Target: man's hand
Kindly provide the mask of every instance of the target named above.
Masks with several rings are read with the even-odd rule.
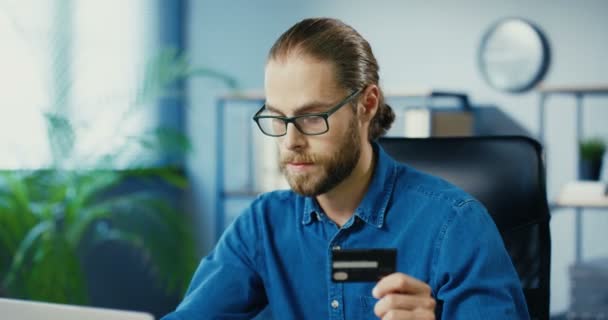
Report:
[[[435,319],[435,315],[434,310],[436,303],[432,297],[430,287],[425,283],[402,273],[394,273],[381,279],[372,291],[373,296],[379,300],[376,304],[374,310],[375,314],[380,318],[384,320],[405,319]]]

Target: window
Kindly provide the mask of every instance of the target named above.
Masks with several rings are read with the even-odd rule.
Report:
[[[137,143],[128,144],[131,139],[156,126],[157,113],[153,103],[137,103],[146,62],[154,53],[157,46],[156,39],[155,2],[142,0],[128,1],[26,1],[12,0],[0,5],[0,38],[4,48],[0,52],[0,83],[3,93],[0,97],[0,168],[7,169],[47,167],[51,165],[52,157],[47,135],[46,112],[58,113],[70,118],[76,138],[68,166],[95,166],[100,156],[123,149],[114,166],[125,167],[142,152]]]
[[[31,2],[22,2],[15,0],[3,2],[0,6],[0,39],[2,46],[0,53],[0,120],[0,169],[8,169],[27,168],[36,167],[49,162],[50,156],[46,134],[45,120],[42,113],[50,100],[50,93],[48,84],[50,80],[50,56],[46,54],[51,44],[49,34],[51,27],[49,1],[40,1],[35,5]]]

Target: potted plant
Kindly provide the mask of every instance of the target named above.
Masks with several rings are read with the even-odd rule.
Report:
[[[593,180],[595,181],[599,180],[601,171],[603,158],[606,147],[605,142],[600,138],[590,138],[580,142],[579,147],[580,160],[579,167],[579,177],[583,180]]]
[[[145,161],[132,163],[129,170],[117,170],[115,164],[123,152],[136,145],[148,150],[151,154],[182,155],[190,149],[189,140],[184,134],[171,128],[159,128],[131,138],[126,144],[107,154],[97,155],[92,159],[81,160],[74,150],[77,133],[71,118],[59,111],[45,114],[49,144],[53,160],[48,168],[30,170],[0,171],[0,293],[10,297],[63,303],[88,304],[88,285],[83,264],[83,257],[91,254],[97,244],[109,241],[117,241],[137,249],[157,276],[160,286],[169,294],[182,294],[186,289],[197,263],[192,224],[188,215],[158,188],[141,188],[126,191],[122,186],[134,179],[158,182],[175,189],[186,189],[188,182],[182,170],[173,166],[147,167]],[[183,55],[172,49],[165,49],[148,64],[144,77],[144,82],[133,101],[140,103],[183,94],[174,90],[176,81],[195,76],[218,78],[232,88],[236,87],[234,80],[218,72],[201,68],[191,68]],[[61,105],[62,101],[55,101],[54,105]]]

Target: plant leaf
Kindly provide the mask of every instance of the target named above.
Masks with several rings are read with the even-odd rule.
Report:
[[[20,272],[27,255],[33,247],[36,242],[44,233],[49,231],[53,226],[51,222],[47,221],[42,221],[31,229],[20,244],[18,249],[15,254],[13,258],[12,263],[8,272],[4,279],[4,287],[9,288],[14,285],[14,281],[17,276],[18,272]]]
[[[83,304],[87,303],[86,283],[83,270],[75,249],[67,243],[60,233],[52,233],[52,236],[44,237],[36,247],[36,252],[29,273],[22,277],[25,289],[25,296],[31,299],[53,302],[77,304]]]
[[[75,135],[74,130],[70,121],[67,117],[56,113],[44,113],[47,123],[47,128],[49,141],[53,158],[53,162],[56,166],[65,161],[64,159],[69,157],[74,149],[75,141]]]

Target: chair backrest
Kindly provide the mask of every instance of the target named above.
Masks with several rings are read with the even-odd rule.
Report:
[[[388,154],[397,160],[420,170],[443,178],[458,186],[481,201],[494,219],[521,280],[529,311],[532,319],[549,319],[550,261],[550,236],[549,221],[550,215],[546,196],[545,173],[541,144],[527,137],[509,136],[488,137],[442,138],[383,138],[379,141]]]

